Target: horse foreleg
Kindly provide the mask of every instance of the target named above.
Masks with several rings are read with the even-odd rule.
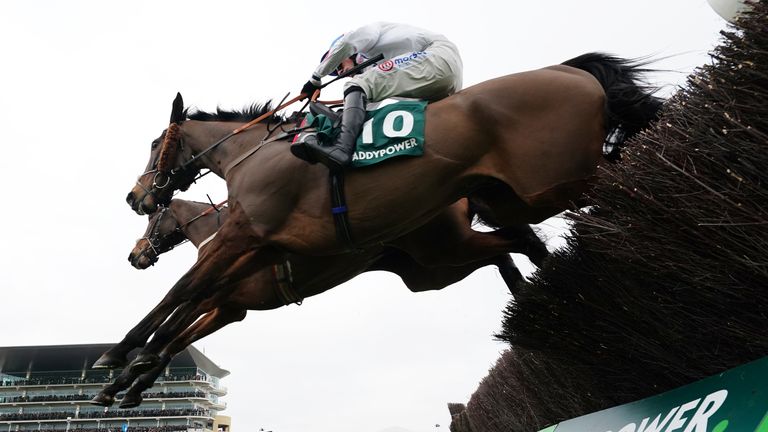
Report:
[[[114,402],[115,395],[119,392],[129,387],[132,383],[142,372],[142,365],[146,364],[150,360],[145,357],[143,360],[138,357],[129,366],[124,368],[120,375],[116,378],[114,382],[103,389],[91,400],[91,404],[103,406],[111,406]],[[170,321],[175,322],[190,316],[198,317],[200,313],[194,314],[199,309],[188,302],[178,308],[172,315]],[[134,365],[138,360],[140,364],[139,368]],[[152,359],[155,363],[160,359]]]
[[[215,237],[198,260],[176,283],[157,306],[134,327],[126,335],[122,341],[107,351],[94,363],[93,368],[115,368],[124,366],[127,362],[127,354],[134,348],[144,346],[151,335],[165,322],[168,317],[178,306],[194,297],[200,299],[207,297],[219,286],[214,282],[225,283],[227,277],[237,280],[243,277],[244,263],[250,262],[254,255],[265,257],[270,254],[258,254],[259,248],[250,248],[250,244],[231,240],[237,236],[230,233],[227,237],[229,241],[221,239],[222,235]],[[232,222],[234,218],[230,218],[225,224]],[[236,227],[230,227],[231,231],[237,231]]]
[[[149,338],[167,319],[170,314],[180,305],[187,301],[197,291],[201,291],[194,282],[193,275],[207,271],[207,261],[199,260],[187,272],[169,291],[159,304],[134,327],[127,333],[123,340],[108,350],[93,364],[92,368],[97,369],[103,368],[112,369],[125,366],[127,362],[127,354],[135,348],[144,346]]]
[[[128,353],[135,348],[143,346],[151,335],[183,301],[182,297],[177,295],[178,291],[176,284],[154,309],[148,313],[135,327],[130,330],[120,342],[105,352],[91,367],[95,369],[113,369],[125,366],[128,363],[127,358]]]
[[[241,316],[235,313],[230,313],[223,315],[216,309],[195,322],[196,318],[209,308],[205,305],[197,306],[187,303],[178,309],[166,324],[160,327],[170,334],[174,332],[180,335],[165,347],[160,355],[141,354],[117,377],[113,383],[103,389],[90,403],[103,406],[111,406],[114,402],[116,394],[130,387],[138,389],[129,397],[124,398],[120,405],[121,409],[138,405],[141,401],[141,391],[151,386],[173,356],[185,348],[194,341],[207,335],[229,323],[242,319],[246,315],[244,310]],[[134,383],[137,379],[143,381],[138,386]],[[148,382],[148,387],[141,387]]]
[[[127,368],[122,371],[122,373],[115,378],[114,382],[110,384],[100,391],[90,402],[90,404],[107,407],[113,405],[115,401],[115,395],[120,391],[130,386],[130,385],[137,376],[131,373]]]
[[[129,366],[139,372],[145,372],[153,367],[159,360],[158,354],[160,350],[174,339],[201,315],[223,304],[243,280],[266,265],[270,256],[256,248],[245,251],[233,259],[218,263],[218,269],[209,269],[219,276],[215,278],[206,273],[201,275],[199,271],[191,275],[190,285],[202,287],[192,298],[190,302],[201,302],[193,313],[184,312],[174,316],[156,330],[152,339],[142,350],[135,360]],[[231,254],[224,257],[230,258]]]
[[[146,372],[152,368],[160,362],[159,352],[162,348],[191,325],[203,314],[214,308],[212,299],[208,299],[201,304],[195,304],[191,302],[187,302],[176,310],[157,330],[151,339],[126,369],[137,375]]]
[[[114,382],[110,384],[100,391],[90,402],[91,404],[95,405],[108,407],[114,404],[116,394],[121,391],[129,387],[136,377],[137,375],[133,373],[127,368],[122,371],[122,373],[115,378]]]
[[[161,375],[172,359],[172,355],[161,354],[157,365],[149,371],[136,377],[134,375],[134,380],[128,391],[121,400],[119,407],[125,409],[139,406],[143,400],[142,391],[153,386],[157,378]]]
[[[196,341],[217,331],[228,324],[243,320],[247,314],[247,310],[239,307],[227,306],[222,306],[206,314],[165,347],[160,356],[160,360],[157,366],[137,378],[121,401],[120,408],[130,408],[140,405],[143,399],[142,392],[152,387],[157,379],[163,372],[174,356]]]

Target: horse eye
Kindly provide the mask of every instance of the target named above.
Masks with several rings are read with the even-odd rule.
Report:
[[[160,141],[161,140],[157,139],[153,141],[151,147],[153,150],[159,145]]]

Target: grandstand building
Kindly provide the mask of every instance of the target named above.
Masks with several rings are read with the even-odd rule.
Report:
[[[220,399],[227,391],[218,381],[230,373],[220,368],[201,352],[191,346],[176,356],[152,388],[142,393],[144,400],[140,406],[130,409],[117,408],[122,394],[117,394],[118,401],[111,407],[92,406],[89,401],[121,371],[95,370],[89,368],[112,344],[79,345],[0,347],[0,432],[171,432],[175,431],[216,432],[230,432],[230,418],[218,414],[227,407]]]

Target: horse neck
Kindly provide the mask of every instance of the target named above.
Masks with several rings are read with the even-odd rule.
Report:
[[[245,152],[255,147],[264,135],[266,125],[258,124],[245,131],[227,139],[215,147],[207,151],[198,161],[197,165],[201,168],[207,168],[220,177],[225,178],[227,168]],[[242,125],[243,123],[189,120],[183,123],[182,129],[184,144],[194,155],[198,155]]]
[[[200,216],[207,210],[211,209],[211,205],[207,204],[181,200],[173,200],[171,204],[171,209],[173,212],[173,216],[189,241],[197,248],[204,241],[214,234],[225,220],[228,215],[228,208],[221,208],[218,212],[212,210],[207,214]]]

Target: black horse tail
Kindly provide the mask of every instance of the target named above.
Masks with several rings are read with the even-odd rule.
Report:
[[[663,104],[663,100],[653,95],[659,89],[649,86],[641,75],[654,71],[645,67],[650,61],[625,59],[602,53],[587,53],[566,61],[561,64],[584,70],[594,76],[600,83],[606,93],[606,140],[604,146],[604,156],[610,161],[620,160],[620,150],[626,141],[657,119],[659,111]]]

